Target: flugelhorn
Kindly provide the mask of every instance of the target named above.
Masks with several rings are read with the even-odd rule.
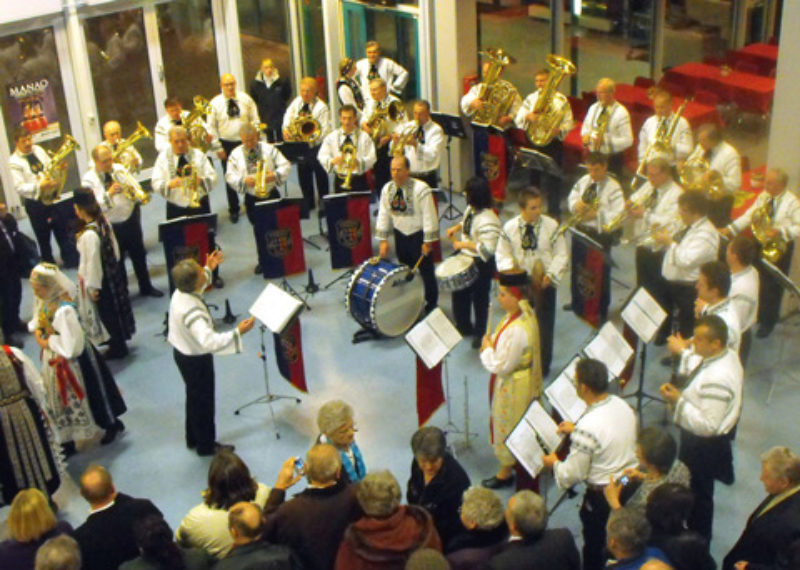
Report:
[[[352,190],[352,177],[357,167],[358,163],[356,153],[356,146],[352,143],[345,143],[340,150],[343,157],[343,162],[336,170],[337,177],[338,175],[343,181],[340,187],[345,190]]]

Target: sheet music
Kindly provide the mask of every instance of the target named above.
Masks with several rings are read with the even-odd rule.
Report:
[[[437,307],[424,319],[417,324],[406,334],[405,339],[429,369],[437,365],[456,345],[463,338],[457,329],[441,309]]]
[[[255,317],[273,333],[281,333],[293,317],[299,313],[303,306],[302,302],[276,285],[269,283],[258,297],[250,308],[249,313]]]
[[[625,368],[629,359],[633,354],[633,349],[614,325],[607,321],[600,329],[595,336],[585,348],[583,352],[587,357],[599,360],[607,366],[609,373],[612,377],[619,377]]]
[[[539,401],[535,401],[529,406],[528,410],[524,416],[524,420],[538,433],[545,447],[545,452],[550,453],[556,450],[561,444],[563,437],[557,430],[558,426],[553,419],[542,406]]]
[[[587,406],[578,396],[576,388],[575,373],[575,368],[580,357],[576,356],[559,375],[545,390],[545,394],[552,406],[557,410],[564,420],[575,423],[582,414],[586,410]]]
[[[505,442],[506,446],[532,477],[536,477],[544,467],[542,458],[545,453],[538,441],[534,429],[525,421],[521,421],[509,435]]]
[[[621,316],[624,322],[630,326],[631,328],[643,342],[648,343],[651,341],[667,317],[667,313],[650,294],[644,287],[639,287],[622,311]]]

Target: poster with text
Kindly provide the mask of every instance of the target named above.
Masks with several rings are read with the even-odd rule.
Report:
[[[61,137],[61,131],[56,108],[52,84],[46,77],[35,80],[17,82],[9,85],[6,90],[7,98],[7,103],[12,129],[22,125],[32,134],[35,144]]]

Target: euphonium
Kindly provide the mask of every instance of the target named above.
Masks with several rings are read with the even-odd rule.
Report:
[[[125,196],[132,201],[140,203],[144,205],[150,202],[150,195],[143,190],[139,182],[125,169],[112,170],[112,178],[120,185]]]
[[[315,144],[321,135],[321,126],[319,122],[309,115],[304,114],[300,114],[288,125],[287,130],[289,135],[287,139],[290,142],[304,142],[311,145]]]
[[[341,185],[341,189],[348,190],[352,189],[352,177],[357,166],[356,146],[351,143],[345,143],[341,149],[341,153],[344,159],[341,165],[336,170],[336,175],[344,180]]]
[[[183,125],[187,132],[189,137],[189,141],[191,146],[200,150],[205,154],[210,148],[212,144],[206,141],[206,137],[207,133],[204,121],[206,116],[210,113],[210,105],[209,101],[200,95],[196,95],[193,99],[194,108],[189,113],[183,121]]]
[[[65,134],[62,144],[55,152],[49,153],[50,159],[50,163],[42,170],[42,178],[48,178],[58,182],[56,187],[42,194],[40,198],[41,202],[48,205],[58,200],[63,190],[67,176],[67,170],[60,165],[65,162],[68,155],[73,152],[81,148],[77,141],[69,134]]]
[[[380,139],[390,134],[390,122],[397,123],[405,120],[404,102],[396,100],[391,100],[388,104],[382,107],[377,106],[367,121],[367,125],[371,130],[371,136],[376,146],[380,143]]]
[[[527,123],[525,129],[528,140],[534,145],[541,146],[549,144],[555,136],[554,132],[560,125],[566,112],[566,103],[557,111],[553,105],[560,82],[566,77],[576,72],[576,66],[568,59],[551,53],[547,58],[547,62],[551,70],[546,84],[539,94],[533,111],[538,116],[532,121]]]
[[[112,158],[114,162],[122,164],[127,169],[132,172],[138,171],[142,165],[133,165],[133,153],[128,151],[140,138],[152,138],[150,132],[142,123],[137,121],[137,128],[133,133],[118,144],[116,149],[112,153]]]
[[[200,200],[200,181],[192,164],[188,164],[182,167],[179,173],[182,183],[181,188],[183,193],[189,200],[188,208],[197,208],[201,207]]]
[[[712,200],[718,200],[724,196],[725,189],[721,174],[717,171],[710,169],[710,164],[702,155],[698,154],[693,158],[690,157],[678,170],[678,172],[681,183],[687,191],[698,191],[704,193],[706,197]]]
[[[483,78],[478,98],[483,102],[483,106],[475,112],[472,118],[472,122],[503,128],[499,124],[500,119],[508,114],[515,100],[519,95],[516,89],[510,82],[500,79],[500,74],[505,66],[515,63],[515,59],[500,48],[489,48],[478,53],[485,56],[489,59],[489,67]]]
[[[768,209],[769,199],[761,206],[755,210],[751,222],[751,230],[753,235],[760,243],[762,248],[761,254],[763,258],[772,263],[777,263],[786,252],[788,245],[785,239],[779,234],[774,237],[768,237],[768,231],[774,228],[772,217],[768,213]]]

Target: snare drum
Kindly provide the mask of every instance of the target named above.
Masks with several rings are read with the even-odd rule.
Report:
[[[347,310],[356,321],[364,327],[378,332],[386,336],[393,337],[403,334],[415,323],[424,305],[424,291],[421,279],[405,280],[411,271],[407,266],[397,264],[381,258],[372,258],[361,264],[354,273],[347,287],[345,301]]]
[[[465,289],[472,285],[477,279],[479,275],[479,270],[473,256],[463,253],[457,253],[449,257],[437,266],[435,273],[439,291],[457,291]]]

